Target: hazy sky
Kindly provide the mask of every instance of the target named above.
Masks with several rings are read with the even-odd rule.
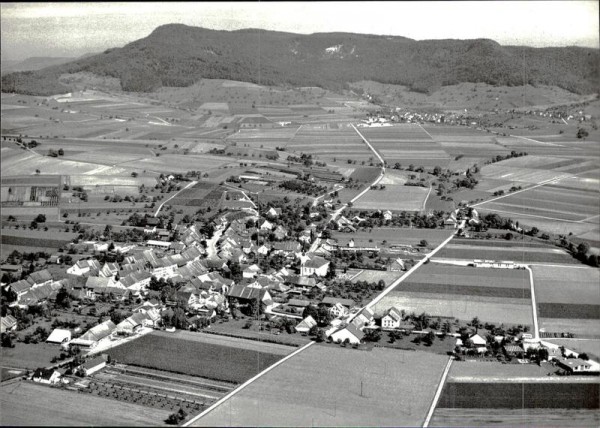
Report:
[[[405,36],[416,40],[451,38],[459,39],[490,38],[504,45],[557,46],[575,45],[600,48],[598,19],[599,11],[598,1],[569,1],[415,2],[383,2],[253,3],[12,3],[1,3],[1,52],[3,60],[18,60],[33,56],[76,56],[120,46],[148,35],[160,24],[178,23],[215,29],[259,28],[300,33],[328,32],[337,31]]]

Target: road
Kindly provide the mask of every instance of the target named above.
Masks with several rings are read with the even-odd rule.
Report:
[[[443,388],[453,360],[453,356],[450,356],[447,364],[442,375],[435,395],[423,425],[424,428],[429,426],[430,421],[437,405],[438,400],[441,395]]]
[[[160,204],[157,210],[154,215],[156,218],[162,208],[165,204],[176,196],[183,191],[197,184],[197,181],[192,181],[189,183],[183,188],[170,197],[166,200]]]
[[[216,244],[220,238],[227,225],[223,224],[217,228],[214,232],[212,237],[208,240],[206,241],[207,245],[206,249],[207,253],[207,258],[211,258],[216,256],[217,253]]]
[[[533,272],[529,266],[525,266],[529,273],[530,278],[531,294],[531,300],[533,317],[534,329],[534,339],[538,340],[540,339],[539,335],[539,331],[537,311],[537,305],[535,295],[535,289],[533,276]]]
[[[471,205],[472,208],[488,203],[493,202],[497,200],[523,192],[527,191],[543,186],[547,184],[554,184],[565,177],[556,177],[546,180],[542,181],[531,187],[520,190],[513,192],[508,193],[504,195]],[[494,211],[496,210],[491,210]]]

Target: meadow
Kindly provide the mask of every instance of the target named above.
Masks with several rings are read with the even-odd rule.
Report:
[[[400,211],[419,211],[424,210],[425,202],[430,193],[430,189],[422,187],[387,184],[383,190],[375,190],[368,192],[355,202],[354,207],[358,209],[383,210]]]

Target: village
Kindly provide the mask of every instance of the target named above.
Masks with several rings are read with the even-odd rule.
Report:
[[[410,313],[401,307],[391,306],[376,314],[371,305],[373,297],[394,287],[398,280],[350,281],[359,274],[347,272],[349,266],[367,266],[400,277],[420,259],[426,262],[430,250],[426,241],[418,245],[393,245],[383,249],[389,257],[382,258],[382,248],[376,244],[357,244],[352,237],[369,218],[356,215],[350,219],[340,216],[327,223],[327,200],[315,207],[301,209],[309,227],[296,232],[282,220],[282,214],[298,208],[284,204],[277,206],[246,207],[221,213],[213,225],[211,235],[204,235],[195,224],[177,224],[169,230],[156,228],[161,225],[152,216],[146,219],[144,243],[112,242],[109,229],[99,240],[72,243],[42,263],[36,262],[37,269],[28,274],[20,265],[6,264],[1,269],[11,278],[23,278],[2,284],[2,346],[11,348],[19,341],[34,346],[38,341],[56,345],[56,354],[52,361],[27,375],[32,381],[53,384],[75,382],[74,375],[90,376],[111,363],[106,351],[144,336],[156,330],[210,332],[216,326],[228,326],[226,335],[276,343],[289,343],[291,336],[305,337],[327,346],[338,346],[362,349],[382,346],[399,349],[419,349],[453,356],[456,361],[474,359],[514,364],[550,364],[549,371],[559,374],[598,374],[600,365],[587,356],[540,339],[523,325],[506,326],[482,323],[476,318],[467,323],[452,318]],[[439,227],[451,229],[456,236],[468,236],[467,229],[477,227],[481,221],[475,209],[458,209],[439,222]],[[474,260],[467,265],[478,269],[520,269],[513,261]],[[395,217],[390,210],[372,214],[388,225]],[[330,237],[333,230],[351,236],[345,245]],[[84,316],[86,323],[73,321]]]

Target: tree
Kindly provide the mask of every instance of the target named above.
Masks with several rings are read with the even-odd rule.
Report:
[[[302,316],[303,320],[309,316],[310,316],[317,321],[319,317],[319,315],[318,308],[313,305],[307,305],[303,311]]]
[[[583,257],[587,257],[587,253],[588,253],[590,249],[590,245],[586,242],[581,242],[577,247],[577,256],[583,258]]]
[[[441,174],[442,170],[443,169],[439,166],[435,166],[433,170],[433,175],[438,176]]]
[[[424,239],[420,241],[419,245],[422,247],[428,247],[429,245],[427,240]]]
[[[38,223],[42,223],[46,222],[46,216],[42,214],[38,214],[34,220]]]
[[[584,139],[589,136],[589,132],[584,128],[579,128],[576,135],[578,139]]]
[[[471,322],[471,325],[476,328],[476,333],[477,333],[480,323],[480,321],[478,317],[474,317]]]
[[[70,298],[68,293],[65,287],[61,287],[56,296],[56,300],[55,301],[57,306],[64,308],[69,308],[71,303],[70,302]]]
[[[64,150],[61,148],[59,148],[58,153],[59,156],[63,156],[64,154]]]

